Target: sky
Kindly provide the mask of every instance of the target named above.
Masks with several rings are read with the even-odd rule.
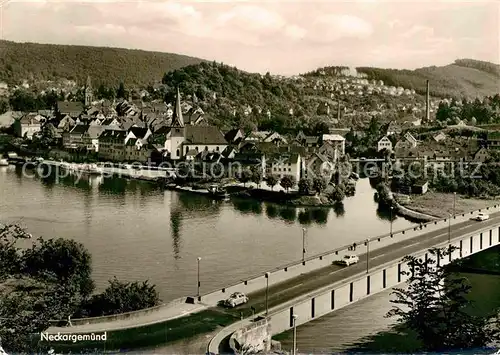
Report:
[[[425,66],[450,64],[457,58],[469,58],[500,63],[500,2],[432,0],[410,1],[387,1],[367,0],[363,1],[307,0],[284,1],[276,0],[247,1],[241,0],[179,1],[51,0],[0,0],[2,15],[1,25],[4,39],[20,42],[30,42],[118,47],[178,53],[230,64],[246,71],[287,75],[303,73],[322,66],[337,65],[412,69]]]

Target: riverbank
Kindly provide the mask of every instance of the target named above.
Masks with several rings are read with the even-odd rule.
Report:
[[[491,199],[481,199],[467,198],[457,195],[455,199],[454,194],[440,193],[430,191],[423,195],[413,195],[407,199],[398,198],[398,203],[404,207],[414,211],[438,218],[445,218],[452,214],[458,214],[467,213],[473,210],[483,209],[494,205],[497,200]]]

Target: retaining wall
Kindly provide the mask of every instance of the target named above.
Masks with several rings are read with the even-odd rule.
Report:
[[[232,334],[229,340],[229,344],[232,350],[237,354],[243,354],[263,352],[267,352],[271,350],[271,326],[267,318],[249,325],[238,330]]]

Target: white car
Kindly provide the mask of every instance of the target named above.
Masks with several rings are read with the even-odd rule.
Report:
[[[476,217],[475,220],[480,221],[484,221],[489,219],[489,215],[483,213],[479,213]]]
[[[230,297],[224,301],[224,304],[228,307],[233,308],[239,305],[247,303],[249,299],[246,295],[240,292],[236,292],[229,296]]]
[[[349,266],[353,264],[355,264],[359,262],[359,257],[355,255],[351,254],[349,255],[345,255],[344,258],[339,261],[340,264],[342,265]]]

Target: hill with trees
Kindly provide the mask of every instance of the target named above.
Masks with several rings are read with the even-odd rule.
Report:
[[[418,93],[423,95],[426,91],[426,80],[430,80],[430,90],[431,96],[446,98],[452,98],[461,99],[465,97],[472,99],[479,97],[489,96],[494,95],[500,92],[500,65],[487,62],[469,59],[458,59],[452,64],[440,67],[433,66],[421,68],[414,70],[407,70],[385,69],[366,67],[357,68],[358,72],[366,74],[369,79],[383,80],[386,85],[399,86],[406,88],[413,89]]]
[[[202,59],[176,54],[103,47],[22,43],[0,40],[0,82],[5,82],[10,85],[20,85],[24,80],[33,81],[43,81],[63,79],[73,80],[80,84],[84,83],[89,74],[95,83],[116,86],[121,82],[130,85],[146,86],[146,85],[159,82],[164,72],[174,70],[187,65],[201,63]]]

